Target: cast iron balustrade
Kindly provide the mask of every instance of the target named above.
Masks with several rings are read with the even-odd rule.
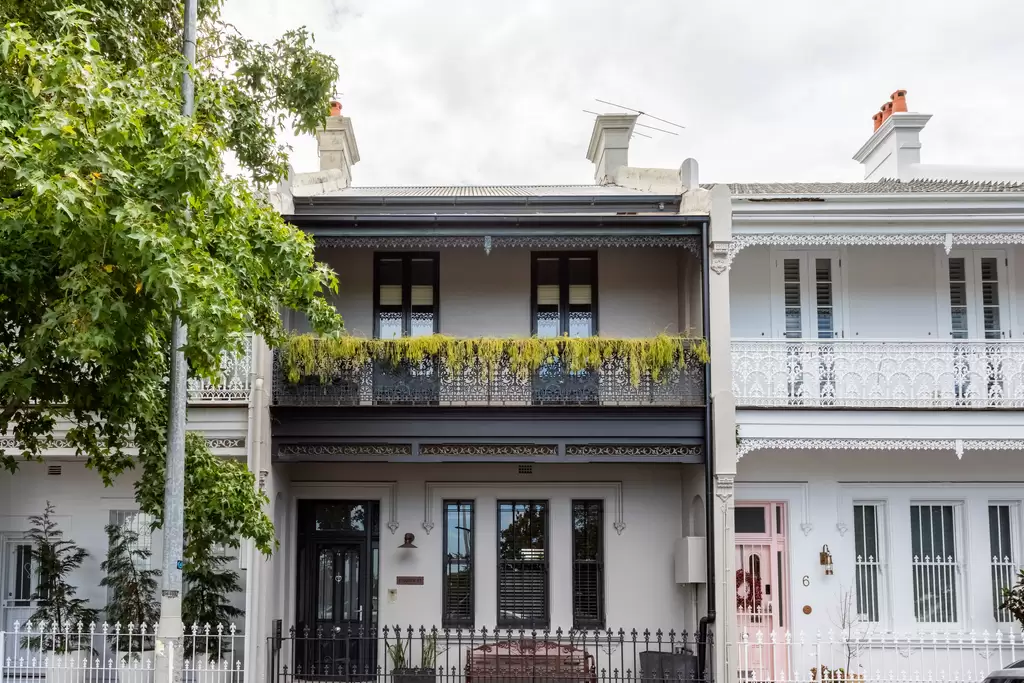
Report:
[[[452,629],[401,627],[366,628],[345,626],[314,631],[305,628],[293,629],[285,636],[271,636],[268,648],[270,655],[269,683],[356,681],[380,683],[611,683],[710,683],[710,678],[699,663],[712,661],[710,633],[705,643],[685,631],[621,629],[593,630]]]
[[[200,377],[188,377],[188,401],[192,404],[205,404],[248,403],[251,390],[251,375],[253,355],[253,340],[251,335],[246,335],[241,354],[223,353],[221,359],[221,376],[216,383]]]
[[[455,371],[442,359],[427,357],[418,362],[402,362],[395,364],[373,361],[356,364],[340,361],[329,377],[308,376],[293,384],[285,375],[279,353],[274,354],[274,404],[284,406],[367,406],[371,405],[444,406],[704,406],[704,367],[696,362],[667,370],[656,380],[644,372],[635,385],[631,380],[629,361],[623,357],[610,358],[594,369],[573,372],[555,359],[527,376],[515,370],[506,357],[488,371],[482,358],[475,358],[463,369]]]
[[[738,406],[779,407],[961,408],[1024,408],[1024,342],[994,340],[964,341],[902,340],[759,340],[732,341],[733,389]]]

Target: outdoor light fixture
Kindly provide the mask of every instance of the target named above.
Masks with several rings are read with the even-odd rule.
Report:
[[[833,575],[833,559],[831,554],[827,545],[824,545],[820,554],[820,563],[824,568],[824,572],[826,576]]]
[[[413,544],[414,538],[414,534],[410,533],[406,533],[404,536],[404,543],[398,548],[403,549],[415,549],[418,547]]]

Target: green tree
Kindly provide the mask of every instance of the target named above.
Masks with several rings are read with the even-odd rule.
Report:
[[[156,594],[159,571],[147,567],[153,552],[146,545],[140,544],[139,532],[124,524],[111,524],[106,527],[108,538],[108,550],[106,558],[100,565],[104,575],[99,584],[108,589],[108,602],[104,611],[107,623],[120,628],[108,636],[109,642],[122,657],[133,656],[137,659],[142,651],[152,649],[159,615],[159,606]]]
[[[186,634],[191,635],[184,642],[184,656],[188,659],[194,659],[197,654],[207,654],[211,660],[230,654],[234,643],[228,632],[219,631],[244,615],[243,611],[231,604],[228,596],[242,590],[238,573],[225,567],[235,558],[217,552],[213,547],[201,549],[192,545],[192,556],[186,562],[183,572],[185,591],[182,603],[182,615]]]
[[[285,175],[287,155],[275,136],[286,124],[308,134],[323,122],[338,68],[330,57],[316,51],[306,30],[291,31],[270,45],[247,40],[219,19],[220,0],[201,1],[195,77],[197,109],[191,119],[180,114],[182,0],[137,3],[124,0],[0,0],[0,434],[13,435],[20,447],[13,452],[0,451],[0,464],[13,472],[20,456],[36,459],[52,442],[57,422],[71,423],[65,439],[107,483],[141,460],[144,490],[163,485],[148,478],[162,476],[168,409],[167,361],[172,314],[188,325],[189,339],[184,351],[193,374],[215,378],[223,350],[240,351],[244,333],[254,331],[276,346],[285,336],[279,313],[283,306],[304,312],[319,332],[338,330],[342,321],[322,295],[337,288],[334,272],[315,261],[312,239],[283,221],[259,190]],[[265,499],[251,488],[242,498],[219,507],[241,534],[270,525],[259,510]],[[209,465],[237,484],[237,465],[223,458]],[[144,510],[161,519],[162,496],[140,495]],[[203,489],[187,506],[207,505],[226,489]],[[230,177],[223,163],[232,154],[245,173]],[[258,547],[267,553],[272,535],[263,534]]]
[[[85,599],[76,597],[77,589],[70,581],[70,575],[80,567],[88,555],[87,551],[64,537],[53,517],[56,508],[47,500],[43,513],[29,517],[30,529],[27,535],[32,544],[32,556],[38,567],[38,583],[32,597],[37,606],[29,619],[32,634],[22,639],[26,647],[61,653],[89,647],[91,628],[96,622],[98,611],[88,607]]]

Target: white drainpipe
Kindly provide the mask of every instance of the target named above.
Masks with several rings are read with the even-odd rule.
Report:
[[[257,446],[262,408],[262,401],[263,378],[260,364],[262,345],[259,338],[254,335],[251,342],[250,393],[247,419],[246,452],[247,467],[256,477],[258,486],[259,468],[259,452]],[[253,583],[256,578],[255,564],[259,554],[253,542],[247,542],[241,552],[246,554],[245,617],[245,645],[243,661],[244,676],[251,681],[252,667],[258,656],[258,632],[254,610],[254,599],[257,591],[253,590]]]

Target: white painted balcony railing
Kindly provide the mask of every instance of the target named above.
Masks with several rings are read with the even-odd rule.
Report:
[[[239,355],[226,353],[222,354],[222,374],[218,382],[214,383],[202,378],[189,377],[188,382],[188,400],[190,404],[204,404],[247,403],[250,397],[251,383],[250,373],[253,359],[253,342],[251,336],[247,336],[244,343],[243,352]]]
[[[826,407],[928,408],[1024,408],[1024,341],[963,341],[738,339],[732,342],[733,388],[739,407]]]

